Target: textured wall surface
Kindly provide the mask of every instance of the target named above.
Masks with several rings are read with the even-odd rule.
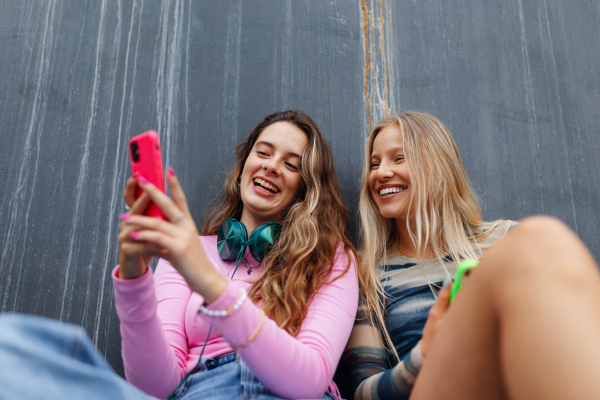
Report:
[[[126,146],[129,138],[150,128],[159,131],[166,164],[174,166],[188,195],[197,221],[216,193],[235,146],[267,113],[290,108],[302,109],[319,122],[332,146],[345,197],[356,225],[358,180],[365,136],[378,119],[390,112],[419,108],[438,116],[454,133],[476,190],[485,203],[485,217],[518,219],[537,212],[556,216],[572,226],[599,260],[600,200],[599,163],[600,3],[595,1],[572,3],[565,0],[332,0],[208,1],[204,0],[126,1],[26,0],[4,4],[0,12],[0,245],[0,310],[37,314],[82,325],[118,372],[122,373],[118,327],[109,275],[117,260],[118,215],[123,211],[122,188],[130,172]]]

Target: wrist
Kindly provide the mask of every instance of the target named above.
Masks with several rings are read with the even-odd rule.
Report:
[[[128,279],[134,279],[139,277],[143,275],[147,272],[147,267],[146,265],[141,273],[128,274],[123,272],[123,270],[120,266],[119,268],[118,273],[118,278],[127,280]]]
[[[190,284],[191,289],[199,294],[204,298],[205,306],[213,302],[221,296],[225,291],[227,287],[227,281],[225,277],[213,269],[210,273],[208,273],[202,277],[201,281],[192,287]]]
[[[148,266],[145,264],[141,263],[138,265],[127,265],[127,262],[121,262],[117,271],[117,275],[119,279],[134,279],[139,277],[143,275],[147,272]]]

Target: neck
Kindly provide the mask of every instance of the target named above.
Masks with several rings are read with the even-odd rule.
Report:
[[[406,257],[413,258],[417,258],[417,248],[416,243],[413,243],[409,233],[407,225],[405,220],[401,219],[395,219],[395,223],[399,238],[398,242],[395,245],[397,250],[404,254]],[[430,259],[435,258],[435,253],[429,248],[425,249],[424,253],[420,255],[422,259]]]
[[[259,226],[267,223],[272,221],[267,218],[263,218],[253,215],[245,209],[244,209],[241,216],[240,221],[246,228],[249,237],[254,229]]]

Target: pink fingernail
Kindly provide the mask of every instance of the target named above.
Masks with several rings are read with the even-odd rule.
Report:
[[[136,171],[132,176],[133,179],[134,177],[134,179],[138,177],[140,174],[140,173]]]
[[[135,231],[131,232],[130,236],[135,239],[136,238],[139,236],[139,232],[138,231]]]
[[[168,173],[172,176],[175,176],[175,173],[172,167],[170,166],[168,166],[167,169]]]
[[[120,219],[123,220],[129,220],[131,217],[131,215],[127,214],[120,214]]]
[[[150,182],[143,176],[141,175],[140,174],[138,178],[139,180],[142,184],[146,185]]]

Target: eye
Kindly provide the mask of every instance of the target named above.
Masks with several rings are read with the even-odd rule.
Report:
[[[370,166],[371,168],[372,169],[377,168],[379,166],[379,162],[372,162]]]
[[[289,168],[295,171],[298,171],[299,169],[299,167],[297,167],[294,165],[290,163],[286,162],[285,165]]]
[[[256,151],[256,154],[260,156],[265,157],[269,156],[269,154],[265,152],[261,151]]]
[[[396,157],[395,162],[400,162],[405,160],[405,159],[404,155],[400,155]]]

